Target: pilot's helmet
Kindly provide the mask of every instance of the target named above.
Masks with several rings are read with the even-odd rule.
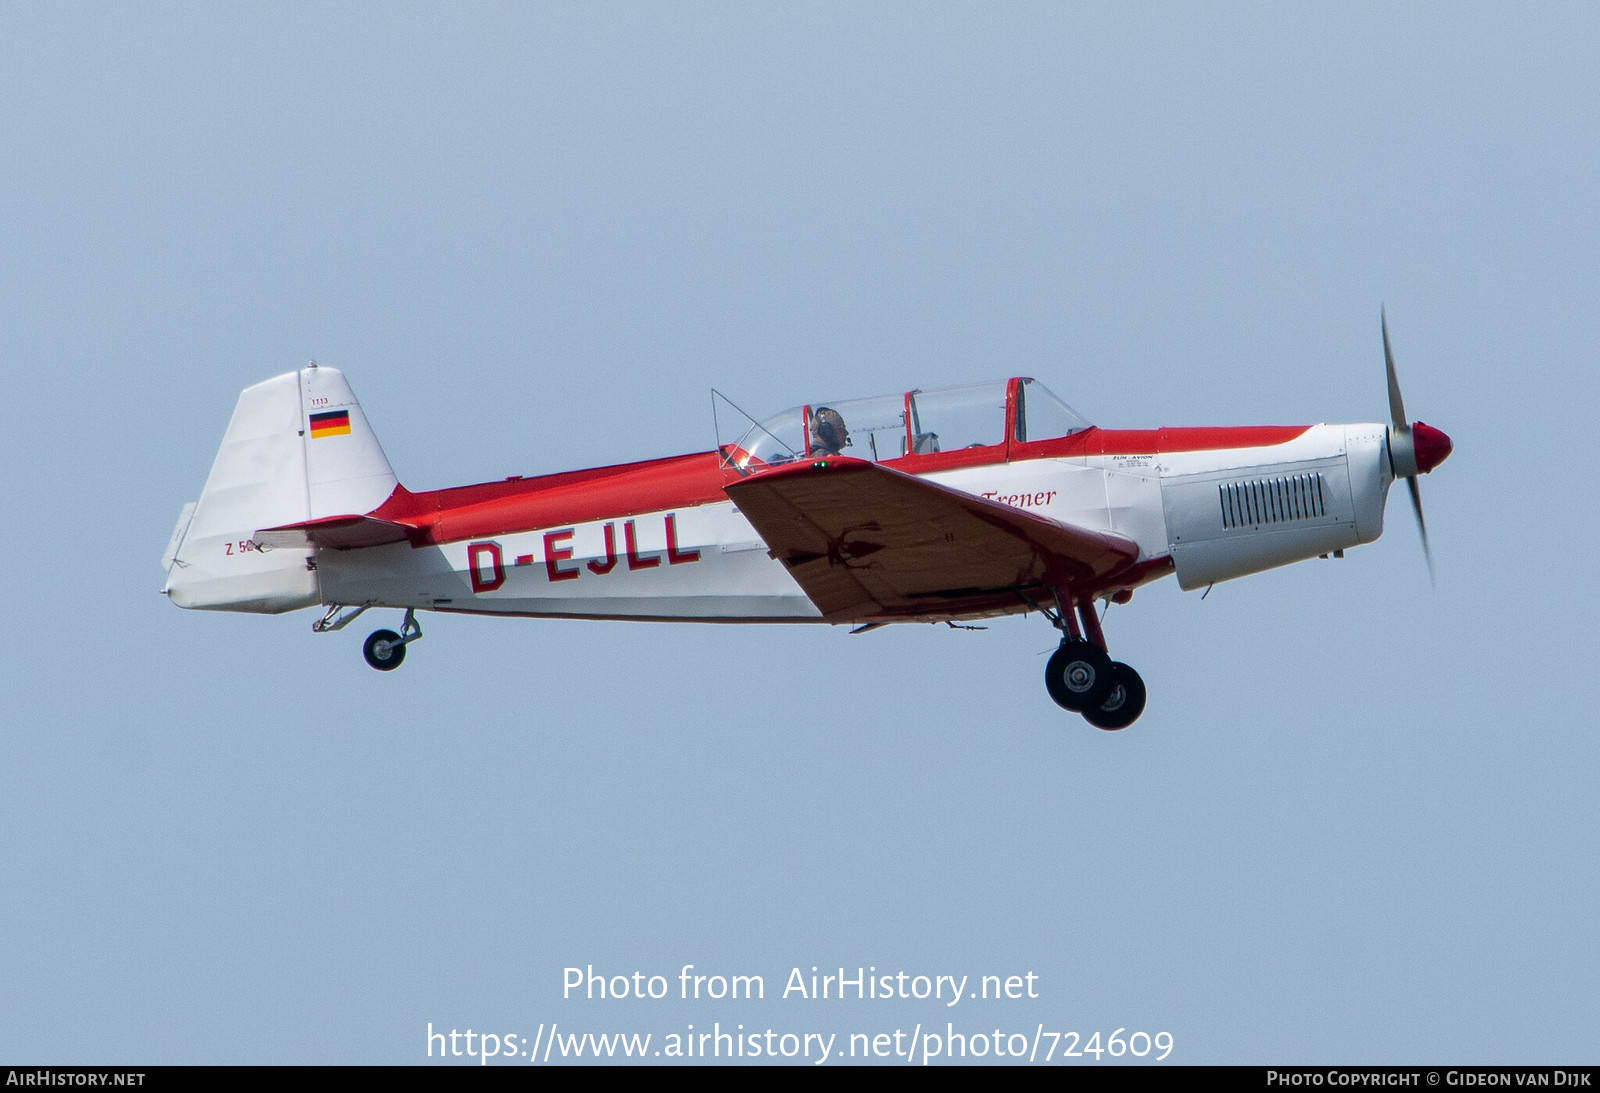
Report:
[[[841,414],[830,407],[821,407],[816,410],[813,416],[813,435],[820,446],[835,452],[841,451],[847,442],[849,434]]]

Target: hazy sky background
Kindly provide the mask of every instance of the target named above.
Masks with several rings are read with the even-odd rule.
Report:
[[[1600,286],[1600,9],[1588,4],[645,5],[8,5],[0,15],[0,362],[7,405],[0,731],[0,1060],[19,1063],[425,1062],[427,1030],[681,1033],[685,1031],[882,1032],[1170,1031],[1177,1062],[1594,1062],[1600,1053],[1593,545],[1600,536],[1590,475]],[[802,402],[1032,374],[1102,426],[1385,421],[1379,306],[1386,304],[1408,410],[1454,437],[1456,454],[1422,484],[1439,574],[1432,591],[1402,488],[1378,544],[1193,594],[1152,585],[1106,618],[1113,653],[1144,673],[1150,705],[1132,730],[1102,734],[1050,704],[1041,677],[1054,632],[1036,616],[971,632],[533,622],[431,616],[401,671],[379,675],[360,661],[366,625],[313,637],[311,610],[277,618],[182,612],[161,598],[158,559],[183,502],[196,498],[240,388],[314,359],[345,370],[403,483],[416,490],[712,447],[711,386],[759,416]],[[1037,977],[1038,999],[964,1003],[782,1000],[791,967]],[[564,967],[607,972],[761,974],[763,1002],[563,1002]]]

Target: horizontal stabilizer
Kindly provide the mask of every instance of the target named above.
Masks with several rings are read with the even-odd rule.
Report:
[[[197,502],[189,502],[184,505],[162,557],[161,564],[163,571],[169,571],[177,557],[191,521]]]
[[[368,516],[339,515],[254,531],[253,540],[258,546],[270,548],[298,548],[311,546],[333,549],[343,549],[378,546],[408,540],[415,529],[410,526]]]

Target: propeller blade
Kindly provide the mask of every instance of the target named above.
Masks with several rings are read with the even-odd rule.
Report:
[[[1385,356],[1389,402],[1392,425],[1389,436],[1389,449],[1391,465],[1397,476],[1406,480],[1430,576],[1430,584],[1436,587],[1435,567],[1425,521],[1417,475],[1428,472],[1451,453],[1451,445],[1448,437],[1440,431],[1420,422],[1413,429],[1407,418],[1400,389],[1387,327],[1386,310],[1380,308],[1380,320]]]
[[[1380,319],[1386,362],[1389,403],[1392,423],[1396,430],[1402,432],[1409,432],[1409,423],[1404,408],[1387,330],[1385,309],[1380,308]]]
[[[1420,488],[1416,477],[1406,479],[1410,493],[1413,509],[1418,525],[1430,577],[1430,585],[1436,589],[1436,581],[1434,561],[1431,552],[1420,496]]]

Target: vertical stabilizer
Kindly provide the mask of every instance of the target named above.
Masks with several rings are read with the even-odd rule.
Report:
[[[301,397],[305,419],[305,466],[308,514],[304,519],[317,519],[330,516],[365,514],[381,505],[393,492],[398,482],[348,383],[337,369],[312,366],[299,372]],[[263,521],[254,526],[261,528],[275,525]]]
[[[275,614],[320,602],[312,547],[262,549],[256,545],[256,530],[334,515],[363,514],[380,505],[396,487],[396,479],[349,386],[337,369],[313,366],[259,383],[242,392],[199,500],[181,517],[169,548],[168,580],[163,590],[178,606]]]

